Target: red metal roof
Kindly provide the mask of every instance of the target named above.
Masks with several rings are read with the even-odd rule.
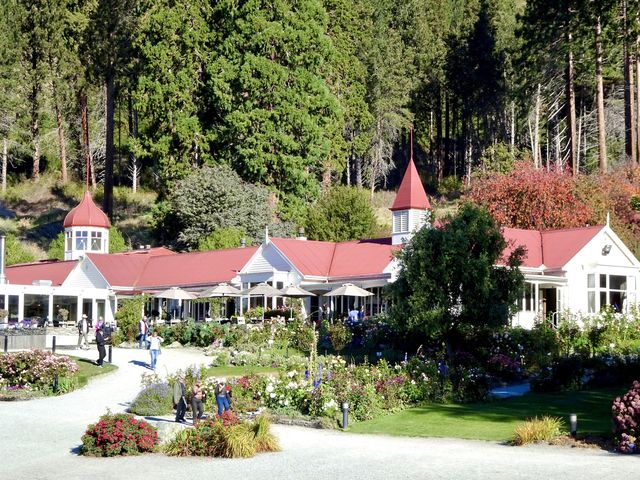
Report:
[[[87,256],[105,278],[110,286],[125,287],[133,287],[145,268],[152,256],[138,255],[108,254],[99,254],[87,253]]]
[[[413,159],[410,159],[402,181],[397,193],[395,200],[390,210],[394,211],[398,210],[415,209],[430,209],[430,204],[426,194]]]
[[[6,268],[6,276],[9,284],[30,285],[37,280],[50,280],[53,286],[60,286],[67,277],[78,261],[50,261],[16,265],[10,266]]]
[[[393,253],[398,250],[400,246],[392,246],[390,238],[335,243],[284,238],[272,238],[271,241],[286,258],[304,275],[312,276],[335,277],[364,276],[381,274],[393,258]]]
[[[502,254],[504,259],[518,246],[523,245],[527,250],[522,266],[536,268],[542,265],[548,268],[559,268],[565,265],[592,239],[605,227],[602,226],[594,226],[565,229],[541,231],[503,228],[503,236],[509,245]]]
[[[99,208],[95,204],[92,199],[90,192],[86,191],[80,203],[69,212],[66,216],[63,224],[64,228],[81,226],[88,227],[96,227],[109,228],[110,224],[109,220],[105,213]]]
[[[151,256],[168,255],[172,255],[178,254],[171,249],[164,247],[153,247],[151,248],[143,248],[135,250],[131,250],[123,252],[114,253],[114,255],[127,255],[125,256],[134,255],[146,255]]]

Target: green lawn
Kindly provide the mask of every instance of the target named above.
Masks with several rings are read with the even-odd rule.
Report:
[[[441,437],[504,441],[511,439],[515,426],[526,418],[543,415],[550,415],[560,417],[564,420],[568,431],[568,415],[575,412],[578,416],[578,436],[586,433],[607,436],[611,435],[611,406],[614,398],[624,393],[627,388],[614,388],[597,390],[551,394],[540,394],[530,393],[523,396],[484,403],[433,405],[408,409],[401,412],[369,421],[351,424],[351,432],[428,437]]]
[[[227,365],[229,366],[210,367],[205,370],[205,377],[237,377],[251,374],[278,373],[278,368],[255,366],[243,366]]]
[[[79,368],[77,374],[78,388],[83,388],[91,377],[111,372],[117,369],[118,367],[105,361],[103,368],[101,368],[94,364],[93,360],[71,356],[70,358],[75,361]]]

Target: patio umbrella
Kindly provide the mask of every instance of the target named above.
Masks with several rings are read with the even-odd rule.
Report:
[[[334,289],[324,294],[324,296],[335,297],[339,296],[350,297],[366,297],[373,296],[373,293],[367,291],[353,284],[349,283],[346,283],[341,286]]]
[[[171,299],[180,300],[192,300],[196,298],[196,296],[188,291],[184,290],[179,287],[172,287],[170,288],[155,294],[154,297],[157,298]]]
[[[220,297],[239,297],[242,295],[242,291],[224,282],[215,286],[204,291],[199,294],[199,298]],[[227,306],[225,302],[225,311],[224,315],[227,316]]]
[[[172,287],[154,295],[155,298],[161,298],[175,300],[180,300],[180,308],[182,308],[182,300],[192,300],[198,297],[195,295],[189,292],[178,287]]]
[[[268,297],[281,296],[283,292],[264,282],[262,282],[255,286],[243,291],[243,295],[252,296],[264,296],[263,313],[262,319],[264,322],[264,311],[266,308],[266,298]]]
[[[324,294],[324,296],[343,296],[364,297],[373,296],[374,294],[359,287],[355,285],[350,283],[346,283],[341,286],[330,291]]]
[[[242,295],[242,291],[226,283],[221,283],[213,287],[208,289],[204,291],[199,294],[199,298],[220,297],[233,297]]]
[[[316,296],[316,294],[305,290],[297,286],[293,285],[290,285],[282,290],[282,296],[292,298],[303,298],[312,296]],[[290,313],[290,318],[292,318],[292,309]]]

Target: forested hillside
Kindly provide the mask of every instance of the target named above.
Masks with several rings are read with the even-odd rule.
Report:
[[[457,191],[480,175],[507,173],[522,159],[539,169],[560,171],[569,175],[606,173],[638,163],[640,84],[640,2],[623,0],[145,0],[0,0],[0,119],[1,187],[51,176],[62,186],[75,179],[101,191],[104,210],[118,221],[126,211],[114,206],[114,186],[155,191],[158,195],[151,222],[156,241],[194,248],[225,244],[242,235],[254,237],[268,224],[275,232],[290,233],[303,224],[314,232],[326,230],[312,223],[321,197],[351,198],[339,186],[360,187],[370,193],[395,186],[407,162],[411,129],[416,162],[430,193]],[[226,184],[231,191],[228,202],[241,203],[240,210],[203,212],[191,204],[195,198],[210,202]],[[365,227],[344,235],[376,234],[369,217],[361,219]],[[199,230],[184,223],[185,213],[191,220],[210,215]],[[253,220],[236,220],[244,212],[259,212]],[[224,229],[214,240],[201,238],[215,229]],[[212,173],[219,179],[210,184],[197,179]],[[190,195],[196,187],[209,195]]]

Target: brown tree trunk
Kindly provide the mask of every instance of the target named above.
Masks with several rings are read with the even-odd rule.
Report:
[[[64,125],[61,109],[59,105],[58,99],[55,90],[55,85],[54,87],[54,99],[59,145],[60,156],[61,166],[61,175],[62,183],[66,184],[68,180],[67,164],[66,153],[66,145]]]
[[[602,34],[601,17],[597,14],[596,21],[595,38],[596,60],[596,73],[597,95],[597,111],[598,133],[599,157],[599,168],[602,173],[608,173],[606,142],[604,99],[603,78],[602,69],[603,60],[602,53]]]
[[[110,220],[113,220],[113,172],[115,152],[114,137],[114,123],[115,101],[115,86],[114,81],[115,73],[111,65],[107,70],[105,85],[106,93],[106,127],[105,150],[105,164],[104,189],[103,210]]]
[[[450,142],[451,136],[450,113],[450,99],[448,93],[445,96],[445,124],[444,147],[444,153],[443,170],[450,171],[448,168],[450,161]]]
[[[569,143],[569,163],[573,175],[577,175],[578,171],[577,158],[576,111],[574,81],[574,63],[572,47],[572,37],[571,22],[570,18],[571,12],[569,7],[569,19],[566,32],[567,54],[566,77],[566,92],[567,120]]]
[[[442,101],[440,92],[438,92],[437,97],[437,102],[435,115],[436,125],[436,170],[438,182],[441,182],[443,178],[443,164],[442,147],[443,135],[442,112]]]
[[[635,165],[637,162],[637,155],[634,107],[635,107],[633,72],[631,54],[629,46],[628,11],[628,5],[627,0],[621,0],[623,23],[623,49],[624,71],[624,80],[625,84],[624,93],[625,125],[625,151],[628,161]]]
[[[636,9],[636,28],[638,33],[636,39],[635,57],[636,69],[636,91],[635,100],[636,104],[635,119],[635,125],[634,125],[636,136],[636,162],[640,162],[640,0],[639,0]]]
[[[39,96],[38,88],[34,86],[32,89],[31,108],[31,117],[30,130],[33,150],[33,154],[32,177],[35,181],[39,181],[40,171],[40,154],[39,131],[39,115],[38,94]]]
[[[78,101],[81,120],[82,142],[82,150],[85,163],[85,173],[86,177],[85,179],[87,190],[90,186],[95,186],[95,181],[91,181],[93,177],[93,162],[90,145],[90,135],[88,113],[88,101],[86,91],[82,88],[78,93]]]
[[[533,132],[533,153],[534,167],[537,169],[541,167],[540,150],[539,128],[539,124],[541,104],[541,85],[542,84],[538,83],[536,94],[535,107],[534,123]]]

